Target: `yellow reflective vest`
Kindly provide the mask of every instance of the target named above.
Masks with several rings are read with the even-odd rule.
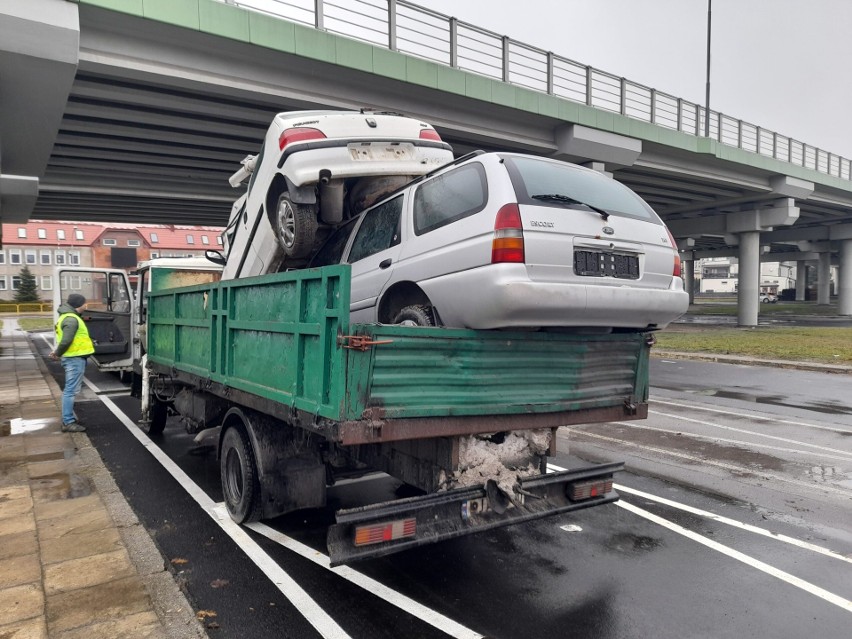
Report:
[[[78,322],[78,327],[75,335],[69,347],[62,355],[64,357],[78,357],[90,355],[95,352],[94,345],[89,335],[87,326],[81,317],[75,313],[63,313],[59,317],[55,326],[56,344],[61,343],[63,335],[62,322],[68,317],[75,317]]]

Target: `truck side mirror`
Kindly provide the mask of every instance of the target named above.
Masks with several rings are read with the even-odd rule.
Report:
[[[207,249],[205,252],[205,257],[210,261],[218,265],[224,266],[226,264],[227,260],[223,254],[219,251],[211,249]]]

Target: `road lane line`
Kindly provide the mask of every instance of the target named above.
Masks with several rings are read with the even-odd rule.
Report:
[[[841,608],[847,612],[852,612],[852,601],[846,599],[788,573],[715,541],[691,531],[650,512],[623,501],[617,501],[615,505],[712,549],[785,582]]]
[[[296,581],[273,560],[250,536],[245,530],[228,516],[223,519],[215,511],[215,502],[178,466],[131,421],[115,404],[108,396],[98,395],[98,399],[109,409],[130,432],[157,460],[202,508],[272,582],[306,620],[322,637],[330,639],[351,639],[349,635],[303,590]],[[84,378],[84,383],[97,394],[98,389],[96,385]]]
[[[656,427],[641,423],[633,422],[610,422],[610,423],[626,427],[668,433],[680,436],[741,445],[748,447],[758,447],[762,450],[773,450],[800,454],[805,455],[817,455],[822,459],[832,459],[844,461],[852,461],[852,453],[846,454],[839,450],[840,455],[835,455],[823,453],[819,453],[815,451],[796,449],[774,446],[768,444],[723,438],[710,435],[706,435],[685,431],[680,431]]]
[[[851,432],[850,429],[842,429],[818,425],[806,422],[802,422],[780,419],[773,417],[756,416],[752,414],[744,413],[705,406],[697,404],[688,404],[652,398],[650,402],[690,409],[694,409],[722,414],[732,416],[791,425],[800,426],[844,434]]]
[[[848,453],[835,449],[790,439],[738,428],[714,423],[710,422],[658,411],[650,409],[649,414],[658,415],[692,423],[755,436],[814,449],[831,453],[839,453],[847,455],[852,459],[852,453]]]
[[[414,616],[420,620],[453,637],[460,639],[484,639],[484,636],[464,626],[369,577],[347,566],[330,567],[328,556],[262,523],[250,523],[247,527],[301,556],[334,573],[340,577],[358,586],[388,603]]]
[[[759,478],[787,483],[819,491],[823,491],[849,497],[852,491],[816,483],[802,481],[763,471],[712,460],[696,456],[656,447],[642,445],[629,441],[592,433],[572,427],[566,427],[574,434],[639,449],[688,460],[702,465],[715,467],[739,473],[752,475]]]

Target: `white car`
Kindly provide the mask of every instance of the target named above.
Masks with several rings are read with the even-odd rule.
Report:
[[[249,177],[247,192],[235,202],[224,238],[227,259],[222,278],[231,279],[256,275],[302,266],[332,229],[398,187],[452,160],[452,148],[443,142],[432,126],[419,120],[389,113],[334,111],[300,111],[280,113],[274,117],[259,153],[243,160],[243,167],[230,178],[231,186],[238,187]]]
[[[520,154],[478,152],[413,182],[336,230],[308,264],[319,267],[340,262],[351,264],[351,322],[399,323],[482,329],[518,327],[592,327],[596,330],[623,329],[647,330],[664,327],[688,309],[688,294],[683,290],[678,253],[673,238],[657,214],[633,191],[599,172],[560,161]]]

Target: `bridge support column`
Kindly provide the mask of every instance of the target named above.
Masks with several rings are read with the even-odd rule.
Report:
[[[822,305],[828,305],[830,302],[830,277],[831,255],[830,251],[824,251],[819,254],[817,286],[817,304]]]
[[[759,293],[760,253],[760,235],[759,230],[739,233],[739,263],[738,286],[738,325],[743,326],[754,326],[758,324]]]
[[[796,261],[795,301],[805,301],[806,296],[807,276],[807,262],[803,260]]]
[[[852,239],[846,239],[841,242],[838,295],[839,306],[838,311],[840,315],[852,315]]]
[[[687,292],[689,296],[689,303],[694,305],[694,261],[691,259],[682,259],[682,269],[684,284],[684,288]]]

